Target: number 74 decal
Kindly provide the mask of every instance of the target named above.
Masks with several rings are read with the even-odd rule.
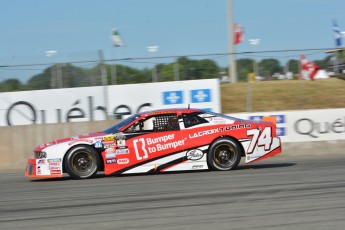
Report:
[[[252,139],[248,148],[247,154],[249,154],[253,153],[254,150],[256,145],[259,146],[264,146],[265,151],[270,150],[272,143],[272,132],[271,127],[265,127],[262,132],[260,129],[255,129],[247,130],[247,136],[252,136]]]

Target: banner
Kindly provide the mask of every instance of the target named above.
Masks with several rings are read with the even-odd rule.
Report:
[[[276,116],[277,134],[281,138],[282,142],[299,142],[322,141],[345,140],[345,109],[321,109],[319,110],[311,110],[289,111],[270,112],[230,114],[229,115],[240,118],[256,121],[261,121],[264,116]]]
[[[59,123],[79,121],[92,121],[110,119],[121,119],[126,116],[146,110],[170,108],[186,108],[190,103],[190,107],[205,109],[216,112],[220,112],[221,108],[219,85],[219,79],[208,79],[206,80],[199,80],[136,84],[72,88],[15,92],[4,93],[0,93],[0,126],[28,125],[33,124]]]

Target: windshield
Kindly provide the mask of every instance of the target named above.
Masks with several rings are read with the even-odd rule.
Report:
[[[138,114],[135,114],[131,116],[110,127],[103,131],[105,133],[110,134],[119,132],[122,128],[128,125],[138,118]]]

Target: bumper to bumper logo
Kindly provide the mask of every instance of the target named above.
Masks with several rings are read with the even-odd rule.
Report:
[[[167,92],[163,92],[163,104],[165,105],[178,104],[182,104],[183,102],[183,96],[182,91],[165,91]]]

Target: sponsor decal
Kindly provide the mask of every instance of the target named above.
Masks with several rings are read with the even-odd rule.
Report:
[[[129,154],[130,153],[129,149],[125,148],[123,149],[118,149],[115,151],[116,155],[125,154]]]
[[[62,169],[58,166],[49,166],[49,169],[52,170],[59,170]]]
[[[110,148],[115,147],[115,146],[114,142],[113,144],[104,144],[104,148]]]
[[[119,164],[128,164],[129,163],[129,159],[127,158],[121,158],[123,159],[118,159],[117,162]]]
[[[201,169],[205,166],[203,165],[194,165],[193,164],[192,169]]]
[[[166,143],[167,141],[175,139],[174,138],[175,134],[171,134],[169,135],[163,136],[155,138],[147,138],[146,140],[148,145],[150,145],[162,142]]]
[[[249,128],[252,126],[249,124],[239,124],[237,125],[233,125],[225,127],[218,128],[221,130],[219,131],[227,131],[236,129]]]
[[[91,144],[93,141],[94,140],[82,139],[78,139],[80,140],[75,140],[69,143],[69,145],[72,145],[79,142],[82,142]]]
[[[53,174],[61,174],[61,170],[50,170],[50,173]]]
[[[60,164],[60,162],[50,162],[49,165],[52,166],[59,166]]]
[[[116,156],[115,152],[111,152],[113,153],[106,153],[105,155],[106,159],[113,158],[117,157]]]
[[[113,148],[109,148],[105,149],[105,152],[108,153],[114,153],[115,151],[115,149]]]
[[[339,118],[330,122],[318,122],[308,118],[303,118],[298,120],[294,123],[294,127],[295,131],[299,134],[308,136],[312,138],[318,138],[325,134],[334,134],[345,133],[345,117],[343,118]]]
[[[189,134],[189,138],[191,139],[203,136],[212,134],[217,133],[220,131],[218,128],[217,129],[213,129],[201,131],[193,134]]]
[[[41,174],[42,173],[41,170],[41,166],[37,166],[36,171],[37,174]]]
[[[186,153],[186,158],[189,160],[195,161],[199,160],[203,157],[204,153],[200,150],[198,149],[194,149],[189,151]]]
[[[57,158],[55,159],[48,159],[48,161],[49,163],[54,162],[61,162],[61,158]]]
[[[160,151],[170,149],[175,149],[185,144],[185,140],[179,140],[175,141],[174,136],[175,138],[175,134],[171,134],[167,135],[155,138],[149,138],[143,139],[145,138],[140,138],[136,140],[133,141],[134,148],[136,155],[137,159],[140,160],[148,158],[148,154],[151,153],[155,153],[156,151]]]
[[[103,141],[114,141],[115,139],[115,137],[111,135],[112,136],[105,136],[103,137]]]
[[[165,91],[167,92],[163,92],[163,104],[166,105],[179,104],[183,104],[183,91]]]
[[[126,141],[123,139],[119,139],[121,140],[117,140],[117,145],[120,147],[122,147],[126,146]]]
[[[38,165],[43,164],[45,164],[45,159],[38,159],[37,163]]]
[[[115,140],[112,140],[108,141],[102,141],[102,144],[115,144],[116,143]]]
[[[96,148],[102,148],[102,142],[101,141],[97,141],[94,143],[95,147]]]
[[[103,142],[103,147],[106,149],[111,148],[116,146],[116,145],[115,141],[103,141],[102,144]]]
[[[191,102],[194,103],[200,103],[211,102],[211,89],[198,89],[196,90],[191,90]]]
[[[116,159],[114,158],[115,159],[110,159],[106,160],[106,164],[112,164],[116,163]]]

